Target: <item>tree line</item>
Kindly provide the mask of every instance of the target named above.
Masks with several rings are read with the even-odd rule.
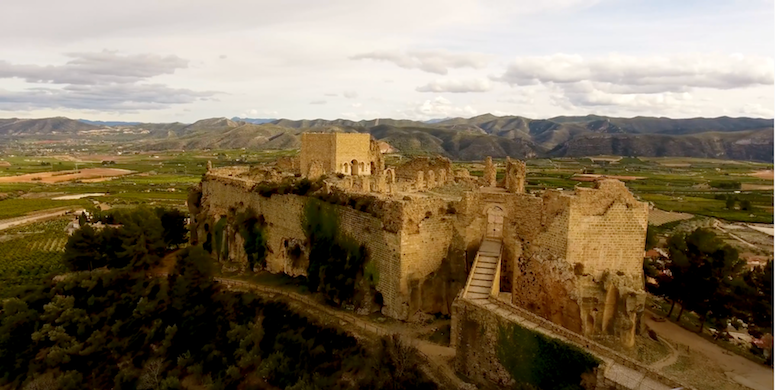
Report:
[[[187,247],[177,253],[174,269],[167,277],[153,277],[150,272],[177,243],[164,227],[164,211],[139,209],[112,213],[97,218],[118,226],[97,231],[86,226],[71,236],[66,247],[66,261],[73,273],[48,278],[39,284],[19,287],[12,298],[4,300],[0,312],[0,386],[30,389],[71,389],[94,388],[132,389],[179,389],[195,387],[213,389],[275,389],[416,388],[433,389],[437,387],[418,369],[412,353],[404,353],[408,347],[395,338],[385,338],[373,343],[358,340],[336,329],[320,325],[293,311],[285,303],[265,300],[253,294],[225,290],[212,279],[213,261],[202,247]]]
[[[723,335],[732,318],[746,322],[750,335],[758,337],[766,333],[772,333],[772,308],[773,264],[771,259],[765,265],[748,268],[736,249],[727,244],[709,229],[700,228],[688,233],[684,232],[675,233],[667,239],[668,258],[657,261],[644,261],[645,274],[653,278],[657,283],[646,284],[649,291],[672,301],[668,317],[672,316],[677,303],[680,307],[677,316],[678,322],[686,309],[694,312],[699,316],[700,322],[698,332],[702,332],[707,321],[712,323]],[[647,245],[654,245],[656,239],[653,231],[647,234]]]

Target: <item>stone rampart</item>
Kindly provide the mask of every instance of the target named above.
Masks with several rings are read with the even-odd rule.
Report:
[[[625,389],[640,390],[666,390],[682,387],[688,390],[693,388],[681,384],[675,379],[659,373],[615,351],[543,318],[514,306],[506,304],[495,299],[472,301],[458,297],[453,306],[451,346],[456,349],[455,367],[458,372],[486,386],[494,384],[500,387],[512,387],[514,382],[507,370],[499,360],[498,353],[498,328],[512,323],[547,337],[552,338],[590,353],[602,362],[592,377],[578,378],[586,389],[603,390]]]
[[[302,226],[304,206],[311,198],[294,195],[273,195],[269,197],[262,197],[259,193],[250,191],[249,183],[236,178],[219,178],[215,180],[204,180],[202,184],[202,205],[203,215],[198,216],[198,235],[202,240],[221,217],[232,218],[235,214],[250,208],[263,217],[267,226],[267,269],[273,273],[282,272],[296,275],[306,273],[294,271],[300,267],[294,265],[300,259],[293,259],[289,252],[291,248],[287,243],[300,243],[306,245],[307,239]],[[380,276],[377,289],[383,296],[387,314],[395,317],[399,316],[398,310],[406,300],[402,295],[399,285],[401,272],[400,249],[401,239],[399,234],[385,230],[385,225],[381,219],[370,214],[342,206],[334,206],[338,214],[342,231],[366,246],[369,252],[371,260],[375,262]],[[247,257],[240,245],[232,245],[229,255],[232,260],[243,261]],[[237,243],[241,243],[236,234],[231,234]]]

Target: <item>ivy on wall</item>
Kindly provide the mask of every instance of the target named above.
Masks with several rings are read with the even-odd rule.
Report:
[[[302,225],[310,245],[308,275],[309,291],[320,291],[329,299],[338,304],[351,302],[354,296],[358,279],[363,276],[364,265],[368,259],[368,253],[365,247],[359,243],[353,238],[341,232],[339,218],[333,205],[312,198],[307,201],[304,209]]]
[[[224,245],[224,230],[226,226],[227,222],[227,218],[223,215],[216,223],[214,226],[214,232],[215,248],[217,255],[219,259],[228,258],[228,252],[227,245]]]
[[[256,266],[265,267],[267,247],[266,238],[266,223],[262,215],[258,215],[253,209],[249,208],[235,216],[235,225],[244,242],[243,246],[246,253],[250,271]]]
[[[500,362],[516,382],[523,387],[527,385],[542,389],[573,390],[582,390],[581,381],[582,374],[590,372],[600,365],[600,361],[592,355],[577,347],[543,335],[515,324],[499,325],[498,330],[497,356]]]

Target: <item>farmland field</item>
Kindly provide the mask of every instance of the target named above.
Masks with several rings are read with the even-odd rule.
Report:
[[[69,218],[60,218],[55,220],[35,223],[24,226],[3,231],[0,237],[0,299],[9,296],[14,288],[26,284],[32,283],[52,273],[56,274],[64,272],[66,269],[60,260],[67,240],[65,229],[70,220]]]

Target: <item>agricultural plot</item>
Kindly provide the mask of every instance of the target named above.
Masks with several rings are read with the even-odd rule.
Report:
[[[658,209],[653,209],[649,211],[649,216],[648,220],[650,225],[659,226],[672,222],[690,219],[694,217],[692,214],[672,212],[662,210]]]
[[[67,271],[61,260],[62,254],[68,238],[65,229],[70,220],[66,218],[43,222],[35,223],[6,231],[0,237],[0,298],[7,298],[16,287],[35,282],[48,275],[61,273]]]

